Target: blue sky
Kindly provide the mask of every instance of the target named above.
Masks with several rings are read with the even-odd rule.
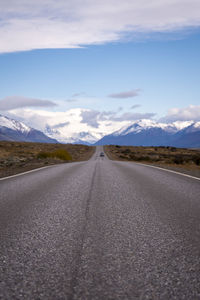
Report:
[[[189,1],[163,1],[163,5],[157,6],[156,1],[150,1],[148,5],[142,0],[141,5],[134,1],[126,0],[124,5],[117,1],[118,6],[111,0],[107,1],[105,7],[98,1],[84,0],[87,5],[84,9],[79,8],[80,1],[68,1],[68,6],[62,1],[58,2],[60,7],[50,0],[43,1],[49,4],[49,11],[44,11],[39,1],[31,2],[29,7],[21,0],[14,5],[6,1],[2,7],[2,12],[0,24],[0,38],[2,42],[0,49],[0,110],[2,114],[12,115],[19,119],[24,115],[23,121],[27,120],[24,112],[28,109],[34,112],[41,110],[48,112],[64,112],[73,109],[86,109],[96,112],[108,112],[126,116],[132,112],[133,122],[138,116],[171,121],[192,119],[200,121],[200,14],[197,10],[200,6],[195,0]],[[99,12],[95,9],[94,2],[99,5]],[[19,107],[11,106],[15,101]],[[36,104],[33,104],[35,98]]]
[[[128,110],[134,104],[141,104],[140,111],[149,111],[157,113],[161,115],[165,114],[168,109],[174,106],[181,107],[188,106],[189,104],[198,105],[200,101],[200,31],[177,40],[155,40],[136,42],[118,42],[107,45],[91,46],[82,49],[40,50],[3,54],[0,55],[0,64],[1,68],[0,79],[0,98],[17,95],[27,97],[52,100],[67,108],[77,107],[80,105],[85,108],[102,109],[107,109],[111,110],[121,106]],[[137,97],[124,99],[112,99],[107,96],[111,94],[136,89],[140,89]],[[62,100],[69,100],[74,98],[77,102],[69,102],[63,105]],[[74,97],[72,96],[75,94],[81,94]],[[58,107],[56,109],[62,109]]]

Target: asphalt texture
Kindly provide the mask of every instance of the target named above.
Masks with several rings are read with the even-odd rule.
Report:
[[[51,167],[0,181],[0,299],[6,300],[14,299],[49,300],[82,299],[97,300],[111,299],[115,300],[120,299],[200,299],[200,181],[164,171],[133,163],[110,161],[106,156],[99,157],[103,147],[98,146],[92,159],[86,162],[64,164]]]

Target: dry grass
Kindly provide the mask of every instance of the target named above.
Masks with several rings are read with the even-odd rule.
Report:
[[[200,177],[200,150],[198,149],[195,150],[191,149],[180,148],[170,147],[142,147],[126,146],[110,145],[108,146],[104,146],[106,152],[109,158],[115,160],[128,161],[132,161],[139,162],[147,164],[151,164],[163,167],[170,169],[179,171],[199,177]]]
[[[36,168],[49,165],[66,162],[71,162],[88,160],[93,154],[95,148],[84,145],[64,144],[54,144],[38,143],[16,142],[10,142],[0,141],[0,177],[8,176]]]

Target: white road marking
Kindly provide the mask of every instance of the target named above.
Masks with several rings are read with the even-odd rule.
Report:
[[[30,173],[35,172],[42,169],[48,168],[53,166],[52,164],[51,166],[47,166],[38,168],[31,170],[21,173],[20,173],[13,175],[1,178],[0,177],[0,181],[1,181],[12,178],[24,175]]]
[[[136,164],[145,166],[153,168],[158,169],[169,172],[173,173],[187,177],[198,180],[200,180],[200,178],[186,174],[171,170],[163,168],[150,165],[147,164],[137,163]]]

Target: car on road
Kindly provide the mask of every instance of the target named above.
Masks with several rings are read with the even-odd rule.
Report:
[[[100,157],[104,157],[104,153],[102,151],[100,154]]]

